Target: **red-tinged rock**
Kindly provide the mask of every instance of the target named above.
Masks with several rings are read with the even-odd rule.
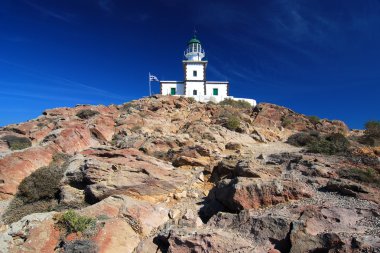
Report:
[[[136,233],[126,221],[120,218],[113,218],[105,221],[104,225],[93,239],[93,241],[97,244],[98,248],[98,253],[132,253],[138,245],[140,241],[139,235]]]
[[[46,115],[46,117],[50,118],[58,116],[68,117],[73,115],[73,110],[72,108],[62,107],[60,108],[48,109],[43,112],[43,115]]]
[[[53,213],[42,213],[40,214],[33,214],[25,217],[21,220],[11,225],[7,233],[13,238],[13,242],[9,243],[9,252],[16,252],[14,253],[23,252],[54,252],[59,243],[60,235],[59,230],[55,228],[54,220],[52,219]]]
[[[322,119],[319,124],[316,124],[316,129],[321,132],[328,133],[341,133],[345,135],[346,135],[349,133],[349,129],[345,123],[341,121],[337,120],[335,120],[329,121],[331,120]]]
[[[111,141],[115,131],[115,126],[114,128],[115,123],[113,118],[109,116],[105,116],[101,115],[101,116],[95,118],[91,123],[89,127],[89,128],[91,132],[94,136],[96,138],[101,142],[105,143]]]
[[[81,210],[81,213],[84,215],[94,217],[103,217],[106,219],[111,218],[115,218],[119,217],[120,211],[120,210],[124,204],[123,198],[118,196],[118,197],[111,196],[93,205],[87,207]]]
[[[13,132],[23,135],[29,135],[32,130],[37,127],[38,122],[36,121],[30,121],[22,123],[15,125],[16,124],[8,126],[7,128],[12,129]]]
[[[179,167],[182,166],[199,166],[206,167],[210,164],[206,161],[199,159],[185,156],[181,156],[179,157],[173,161],[173,166]]]
[[[3,153],[10,151],[7,141],[3,140],[0,139],[0,154]]]
[[[49,134],[53,129],[49,127],[44,127],[44,128],[33,131],[29,134],[29,138],[31,139],[33,144],[38,144],[42,141],[43,141],[45,137],[49,135]]]
[[[279,129],[283,127],[290,129],[294,131],[305,131],[316,130],[320,131],[324,133],[337,133],[347,134],[349,131],[349,129],[344,122],[337,120],[329,121],[331,120],[321,120],[315,124],[308,119],[305,115],[299,114],[287,108],[280,106],[272,104],[266,103],[261,103],[254,109],[253,118],[253,125],[256,127],[271,129],[275,130]]]
[[[147,236],[156,228],[162,225],[169,220],[169,215],[168,217],[169,210],[164,203],[155,203],[153,204],[146,201],[133,198],[126,196],[119,195],[115,196],[112,196],[105,199],[100,202],[85,208],[80,212],[87,216],[99,217],[99,219],[104,220],[115,218],[121,218],[127,222],[135,232],[142,236]]]
[[[109,151],[99,150],[88,150],[81,153],[86,157],[78,156],[73,158],[72,163],[75,161],[75,167],[70,165],[66,173],[63,183],[67,185],[78,185],[87,186],[85,192],[87,199],[97,202],[112,195],[125,195],[132,196],[153,201],[160,201],[166,199],[170,193],[174,193],[179,188],[190,180],[190,172],[183,171],[175,168],[168,163],[147,155],[135,149],[124,149],[122,150],[113,150]],[[66,188],[64,193],[69,193]]]
[[[54,141],[55,145],[57,145],[60,151],[64,153],[71,154],[82,150],[89,147],[92,143],[91,134],[89,130],[88,130],[86,126],[78,124],[74,127],[62,130]]]
[[[58,151],[54,149],[49,147],[33,147],[22,151],[14,152],[1,159],[0,160],[0,199],[8,199],[17,192],[17,188],[20,182],[26,177],[39,168],[45,166],[49,165],[52,160],[53,155]]]
[[[66,236],[65,241],[68,242],[74,241],[76,240],[80,240],[81,238],[81,236],[77,233],[70,233],[70,234]]]

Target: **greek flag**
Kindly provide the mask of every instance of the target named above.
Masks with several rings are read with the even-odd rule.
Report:
[[[158,78],[156,76],[152,75],[149,73],[149,80],[151,81],[155,81],[159,82]]]

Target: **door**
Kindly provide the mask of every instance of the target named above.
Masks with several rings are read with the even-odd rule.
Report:
[[[171,90],[170,94],[172,95],[176,95],[176,88],[171,88]]]
[[[213,90],[213,94],[214,96],[218,96],[218,88],[214,88]]]

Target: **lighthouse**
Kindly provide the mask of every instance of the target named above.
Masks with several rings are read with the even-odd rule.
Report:
[[[184,72],[184,81],[160,81],[161,90],[161,94],[164,95],[180,96],[193,97],[196,101],[205,102],[211,101],[217,103],[222,101],[225,99],[243,100],[249,102],[252,106],[256,106],[256,101],[252,99],[239,98],[235,98],[229,94],[229,87],[230,83],[227,81],[207,81],[206,76],[206,70],[208,62],[205,57],[206,55],[205,51],[199,39],[194,35],[189,41],[184,52],[183,68]]]
[[[199,40],[195,36],[188,42],[187,47],[184,53],[185,60],[183,60],[184,78],[184,96],[190,96],[199,97],[207,95],[206,82],[206,76],[207,60],[204,60],[205,56],[205,52]],[[228,83],[224,84],[227,88]]]

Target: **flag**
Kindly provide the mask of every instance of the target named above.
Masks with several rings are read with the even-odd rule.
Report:
[[[158,78],[156,76],[152,75],[149,73],[149,80],[151,81],[155,81],[159,82]]]

